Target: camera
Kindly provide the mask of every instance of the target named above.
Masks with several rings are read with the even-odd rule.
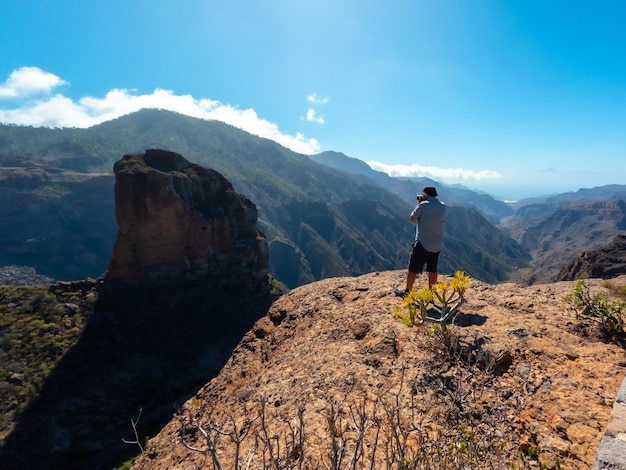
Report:
[[[421,195],[417,195],[417,201],[420,202],[421,202],[425,200],[424,196],[420,194]]]

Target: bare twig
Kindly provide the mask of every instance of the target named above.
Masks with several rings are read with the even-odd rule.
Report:
[[[142,454],[144,453],[144,449],[139,439],[138,435],[137,426],[141,417],[142,411],[142,409],[140,408],[138,416],[136,420],[130,419],[132,420],[130,420],[133,431],[135,437],[135,441],[131,441],[124,439],[122,439],[123,442],[129,444],[134,444],[138,445],[140,449]]]

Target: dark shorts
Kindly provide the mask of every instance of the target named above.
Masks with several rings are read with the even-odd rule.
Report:
[[[439,252],[429,252],[423,247],[419,241],[414,244],[410,255],[408,271],[413,273],[420,274],[422,271],[425,264],[426,266],[426,272],[437,273]]]

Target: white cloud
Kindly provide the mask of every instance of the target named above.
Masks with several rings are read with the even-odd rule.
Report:
[[[320,124],[324,124],[324,118],[321,116],[317,115],[315,109],[311,108],[309,108],[306,115],[303,119],[310,122],[314,122]]]
[[[319,104],[325,104],[325,103],[329,102],[330,98],[328,97],[318,97],[316,93],[307,96],[307,100],[312,103]]]
[[[400,177],[426,177],[446,183],[454,183],[471,182],[501,178],[503,175],[495,171],[487,170],[476,171],[458,168],[441,168],[417,165],[391,165],[374,161],[368,161],[367,164],[373,169],[384,172],[391,176]]]
[[[61,94],[49,94],[53,89],[67,83],[58,77],[35,67],[23,67],[12,72],[7,81],[0,86],[0,98],[31,98],[10,109],[0,108],[0,122],[21,125],[86,128],[146,108],[166,109],[202,119],[218,120],[242,129],[248,132],[274,141],[294,151],[304,154],[313,154],[319,152],[320,146],[316,139],[308,139],[298,132],[295,136],[281,132],[276,124],[260,118],[253,109],[241,109],[209,99],[197,99],[190,95],[177,95],[171,90],[157,89],[149,94],[135,94],[133,89],[112,89],[103,98],[93,97],[83,97],[76,101]],[[31,97],[42,92],[48,92],[46,96],[35,98]]]
[[[22,98],[43,93],[48,93],[53,89],[61,85],[67,85],[68,83],[51,73],[44,71],[37,67],[22,67],[13,71],[5,82],[0,85],[0,98]]]

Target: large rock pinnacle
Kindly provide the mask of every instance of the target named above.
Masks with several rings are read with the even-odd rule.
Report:
[[[257,283],[267,282],[269,267],[267,242],[257,228],[257,208],[252,202],[234,191],[231,183],[217,172],[191,163],[177,153],[161,150],[148,150],[142,155],[126,155],[114,165],[116,215],[119,226],[112,257],[105,279],[129,285],[146,284],[150,285],[189,280],[216,279],[228,284],[245,284],[252,288]]]

